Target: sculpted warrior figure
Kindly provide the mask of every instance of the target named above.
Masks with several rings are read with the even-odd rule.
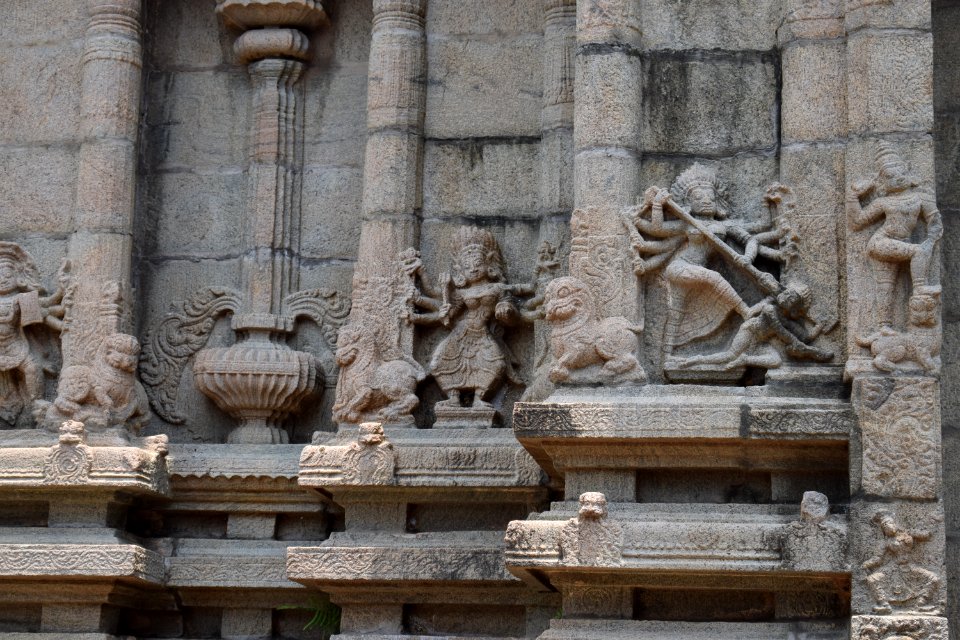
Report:
[[[0,242],[0,374],[4,379],[5,391],[0,399],[4,418],[14,423],[21,410],[43,397],[45,364],[36,344],[31,341],[26,332],[27,328],[45,326],[58,334],[62,330],[63,309],[61,303],[64,293],[62,285],[67,264],[61,270],[61,285],[55,293],[49,296],[41,296],[42,290],[39,274],[32,258],[19,245],[9,242]]]
[[[787,213],[795,205],[791,189],[779,184],[770,185],[763,199],[770,212],[770,220],[752,224],[735,224],[727,220],[726,189],[714,170],[697,163],[679,175],[669,192],[654,186],[646,191],[642,204],[626,211],[627,225],[637,254],[634,263],[636,273],[642,276],[662,267],[668,290],[669,304],[664,343],[665,366],[675,371],[692,367],[717,366],[726,370],[748,367],[771,368],[781,365],[783,358],[773,345],[780,342],[789,357],[827,361],[834,354],[808,345],[826,329],[808,316],[810,293],[806,286],[796,281],[785,287],[774,275],[756,268],[754,262],[759,256],[788,268],[799,256],[798,238]],[[740,316],[741,324],[726,350],[714,354],[674,357],[675,349],[715,333],[733,312]],[[751,307],[723,274],[710,266],[715,258],[720,258],[747,277],[765,297]]]
[[[924,294],[929,295],[939,291],[939,287],[929,285],[930,269],[936,245],[943,233],[942,222],[933,194],[919,188],[917,180],[909,175],[907,166],[888,142],[880,142],[876,154],[877,178],[873,181],[856,183],[850,186],[847,199],[847,211],[853,230],[861,230],[879,222],[880,226],[872,235],[867,245],[867,254],[870,258],[876,283],[876,312],[881,330],[893,327],[896,282],[901,271],[908,270],[912,284],[911,295]],[[921,219],[926,224],[925,238],[918,243],[910,240]],[[865,208],[861,202],[871,195],[875,197]]]
[[[760,312],[761,306],[749,306],[723,275],[706,265],[716,255],[742,267],[751,266],[753,258],[737,253],[725,243],[728,237],[745,245],[754,239],[754,247],[759,246],[759,240],[752,237],[751,230],[727,221],[726,186],[719,180],[715,170],[696,163],[677,178],[669,192],[655,187],[646,191],[644,204],[630,212],[631,227],[640,233],[632,234],[634,247],[640,256],[638,271],[647,272],[666,263],[663,274],[668,284],[670,306],[667,322],[664,348],[666,357],[670,357],[675,348],[711,334],[735,311],[745,321]],[[755,280],[770,293],[775,292],[779,285],[772,275],[753,269]],[[669,206],[674,219],[665,219],[664,209]],[[694,311],[690,310],[694,303],[698,308]]]
[[[506,283],[502,256],[496,240],[489,231],[473,227],[464,227],[458,230],[455,246],[456,256],[451,275],[442,275],[440,295],[427,289],[413,299],[414,305],[428,312],[411,314],[411,321],[417,324],[442,324],[453,328],[435,349],[428,369],[447,398],[438,407],[462,407],[462,395],[472,395],[472,407],[492,409],[488,401],[504,378],[519,383],[507,355],[507,349],[496,330],[501,326],[512,324],[523,318],[512,296],[532,296],[535,288],[528,284],[513,285]]]
[[[933,533],[922,530],[908,530],[898,525],[892,513],[882,509],[871,519],[881,530],[885,539],[879,553],[862,564],[863,568],[871,572],[866,579],[867,585],[875,601],[874,612],[883,615],[892,613],[894,608],[908,609],[915,605],[917,612],[932,613],[938,610],[937,598],[941,587],[941,582],[937,574],[913,563],[913,556],[918,545],[931,539]]]

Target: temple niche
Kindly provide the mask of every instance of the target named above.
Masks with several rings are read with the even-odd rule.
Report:
[[[959,8],[953,0],[87,0],[2,2],[0,123],[0,636],[27,638],[417,639],[666,640],[944,640],[958,633],[958,433],[955,262],[960,175]]]

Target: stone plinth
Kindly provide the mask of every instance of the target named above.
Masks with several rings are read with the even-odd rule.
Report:
[[[791,396],[773,386],[751,387],[695,387],[690,385],[650,386],[634,389],[560,389],[543,403],[517,403],[514,415],[514,433],[556,484],[571,474],[620,471],[632,473],[641,468],[740,468],[744,465],[773,472],[830,470],[844,473],[847,466],[847,442],[856,417],[849,403],[835,398]],[[580,490],[567,491],[567,499],[576,498]],[[598,485],[581,490],[602,490]]]

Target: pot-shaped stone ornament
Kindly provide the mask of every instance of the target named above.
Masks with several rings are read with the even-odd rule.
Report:
[[[320,1],[316,0],[219,0],[216,10],[230,27],[242,30],[270,27],[289,27],[308,31],[325,25],[328,19]]]
[[[230,347],[205,349],[198,352],[194,366],[194,376],[199,389],[216,403],[219,408],[237,420],[239,424],[228,436],[228,443],[259,444],[281,444],[289,442],[289,436],[282,426],[283,420],[298,409],[302,401],[317,391],[318,369],[315,358],[310,354],[292,349],[283,342],[292,329],[292,319],[263,314],[235,315],[232,327],[239,333],[239,341]]]

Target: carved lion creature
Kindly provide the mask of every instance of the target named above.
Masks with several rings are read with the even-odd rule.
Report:
[[[928,286],[927,291],[911,296],[909,303],[907,332],[901,332],[888,327],[882,327],[874,334],[857,340],[859,345],[870,349],[874,367],[879,370],[887,372],[909,370],[919,368],[929,373],[939,372],[941,362],[940,355],[941,343],[939,328],[939,290]]]
[[[636,334],[642,331],[642,327],[635,326],[622,317],[599,318],[597,314],[593,297],[585,283],[576,278],[567,276],[552,280],[545,293],[544,314],[551,327],[551,347],[556,363],[550,372],[550,380],[556,383],[569,381],[574,377],[573,372],[600,365],[602,369],[594,375],[584,372],[583,382],[615,379],[621,381],[642,381],[646,377],[634,353],[637,341]]]

